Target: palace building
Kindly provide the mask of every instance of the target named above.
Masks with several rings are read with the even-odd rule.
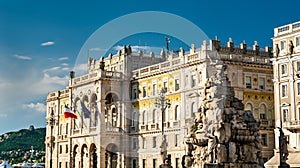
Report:
[[[274,49],[274,56],[271,60],[273,64],[274,80],[273,78],[274,83],[275,123],[275,142],[276,146],[274,152],[275,156],[264,165],[267,167],[276,167],[280,164],[279,155],[279,148],[280,144],[279,140],[280,132],[280,128],[281,128],[287,141],[287,148],[283,149],[283,153],[288,152],[287,158],[282,158],[292,167],[300,167],[300,95],[300,22],[297,22],[278,27],[274,29],[273,45]]]
[[[219,45],[221,41],[217,40],[204,41],[198,49],[192,44],[189,51],[185,51],[181,48],[178,52],[170,51],[162,49],[161,53],[157,56],[153,53],[147,54],[142,51],[133,54],[130,46],[126,46],[115,55],[110,54],[107,58],[95,59],[89,58],[87,65],[88,73],[82,76],[76,77],[72,74],[68,85],[65,90],[49,93],[46,100],[47,104],[46,165],[61,168],[75,167],[86,168],[107,167],[111,168],[120,167],[158,167],[162,164],[161,147],[163,138],[162,129],[167,141],[167,153],[173,167],[176,168],[181,167],[181,160],[187,151],[186,140],[195,118],[195,114],[201,105],[204,92],[205,84],[213,71],[209,69],[217,61],[226,65],[226,73],[237,98],[243,101],[245,110],[251,110],[255,118],[260,121],[261,148],[263,157],[265,161],[269,159],[274,155],[273,151],[275,147],[274,138],[274,120],[273,69],[270,60],[272,56],[270,46],[261,51],[256,41],[250,48],[245,42],[236,47],[230,38],[226,46]],[[78,119],[64,118],[63,111],[66,104],[77,113]],[[163,112],[157,102],[163,88],[164,95],[169,104]]]

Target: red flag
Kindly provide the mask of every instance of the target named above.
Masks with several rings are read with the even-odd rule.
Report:
[[[77,119],[77,115],[66,106],[65,108],[64,115],[65,118],[72,118]]]

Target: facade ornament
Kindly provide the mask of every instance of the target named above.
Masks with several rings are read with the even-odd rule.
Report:
[[[289,48],[289,52],[292,56],[294,50],[294,46],[292,41],[290,39]]]
[[[274,51],[276,58],[277,56],[278,58],[280,51],[278,44],[276,44],[275,47],[275,51]]]

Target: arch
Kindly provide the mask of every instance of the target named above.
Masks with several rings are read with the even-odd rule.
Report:
[[[265,103],[261,103],[259,107],[259,115],[260,119],[266,120],[267,118],[267,105],[266,107]]]
[[[158,118],[157,113],[155,109],[152,111],[152,123],[157,123],[157,118],[158,120],[157,116]]]
[[[116,102],[120,101],[119,100],[119,96],[115,93],[111,92],[108,92],[105,97],[105,101],[106,100],[105,102],[106,104],[110,104]]]
[[[66,123],[66,131],[65,129],[67,135],[69,132],[69,123]]]
[[[106,95],[105,100],[105,110],[106,108],[105,115],[105,120],[106,126],[110,126],[117,127],[120,122],[120,118],[118,117],[119,113],[118,109],[119,99],[117,95],[117,94],[110,92]]]
[[[118,149],[116,145],[112,143],[111,143],[107,145],[105,153],[105,168],[115,168],[117,167],[118,155]]]
[[[192,102],[191,105],[191,118],[195,118],[195,111],[196,113],[195,107],[196,109],[195,105],[196,107],[195,102]]]
[[[131,125],[134,126],[136,125],[137,119],[137,114],[138,114],[135,110],[132,114],[132,118],[131,121],[132,121]]]
[[[90,163],[89,161],[90,165],[90,168],[97,168],[97,160],[98,158],[96,145],[93,143],[90,145],[89,155],[90,157]]]
[[[98,118],[99,112],[97,104],[97,95],[94,93],[93,93],[90,98],[90,110],[91,114],[90,121],[90,126],[93,127],[97,126],[98,122]]]
[[[248,110],[252,112],[253,114],[253,107],[252,103],[248,102],[247,102],[244,108],[245,111]]]
[[[142,113],[142,125],[148,124],[147,123],[147,113],[145,109]]]
[[[85,163],[88,163],[89,154],[88,150],[89,152],[87,145],[85,144],[83,144],[81,148],[81,154],[80,152],[81,156],[80,154],[81,158],[81,162],[79,163],[81,163],[80,167],[83,168],[88,168],[88,164]]]
[[[74,103],[74,110],[77,115],[78,115],[78,119],[74,120],[75,124],[74,123],[74,128],[77,129],[82,128],[82,124],[80,123],[82,123],[82,119],[81,114],[82,104],[79,98],[77,97],[76,96]]]
[[[174,109],[174,120],[179,120],[180,118],[180,109],[178,105],[176,105]]]
[[[80,162],[78,158],[79,152],[78,151],[78,147],[79,147],[76,143],[76,146],[75,144],[73,148],[72,159],[72,163],[71,161],[72,166],[69,167],[79,167],[80,163]]]

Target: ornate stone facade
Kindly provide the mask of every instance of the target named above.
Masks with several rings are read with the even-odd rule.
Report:
[[[270,57],[270,52],[259,51],[256,43],[253,50],[248,50],[245,43],[241,48],[234,48],[231,40],[227,46],[220,46],[220,40],[211,40],[208,45],[205,40],[199,49],[192,45],[189,52],[180,49],[178,53],[163,50],[160,55],[156,57],[152,52],[148,55],[142,52],[132,53],[129,46],[124,46],[123,50],[114,55],[110,54],[107,58],[98,60],[90,58],[88,62],[88,74],[70,79],[70,83],[66,90],[50,93],[47,98],[47,118],[49,118],[53,108],[57,122],[52,131],[53,138],[51,138],[51,127],[47,124],[47,140],[54,139],[53,158],[53,166],[63,168],[72,166],[79,167],[156,167],[161,164],[160,146],[162,141],[161,132],[162,125],[164,125],[168,145],[167,149],[173,167],[180,167],[182,158],[187,152],[185,142],[198,110],[203,103],[201,96],[205,91],[207,81],[212,72],[208,67],[212,64],[211,59],[217,58],[227,66],[227,75],[235,93],[236,98],[241,100],[246,105],[245,109],[253,111],[254,118],[262,122],[264,126],[260,128],[260,132],[266,134],[266,143],[262,155],[266,159],[272,156],[273,102],[272,86],[269,81],[272,77],[272,67],[269,61]],[[164,120],[160,111],[154,104],[159,92],[163,88],[167,89],[165,96],[170,100],[171,106],[166,110]],[[63,106],[66,104],[72,105],[72,109],[80,118],[74,121],[63,118]],[[50,158],[49,146],[45,157]],[[67,92],[66,97],[62,97],[61,92]],[[45,164],[49,165],[49,158]]]
[[[293,23],[274,28],[273,44],[276,49],[273,55],[272,61],[273,65],[274,79],[273,78],[274,86],[274,97],[276,129],[274,130],[275,134],[275,144],[276,144],[274,152],[275,156],[271,160],[266,163],[266,167],[274,167],[279,165],[279,158],[280,134],[283,133],[287,141],[288,141],[287,148],[289,155],[286,160],[290,165],[292,167],[300,167],[300,96],[300,34],[300,21]]]

